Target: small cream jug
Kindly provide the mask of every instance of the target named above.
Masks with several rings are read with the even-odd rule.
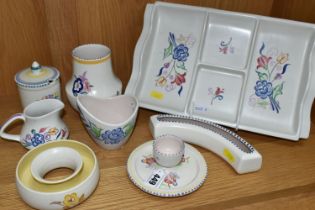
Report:
[[[53,140],[65,139],[69,136],[69,131],[67,127],[61,118],[60,115],[64,107],[64,103],[57,99],[46,99],[42,100],[36,101],[30,104],[25,108],[23,113],[18,113],[14,115],[5,122],[2,126],[0,130],[0,137],[4,139],[20,142],[26,149],[31,149],[39,145]],[[24,122],[20,135],[16,135],[5,133],[5,129],[16,120],[23,120]]]

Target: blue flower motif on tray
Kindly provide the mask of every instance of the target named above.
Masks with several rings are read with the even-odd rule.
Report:
[[[183,85],[186,81],[187,70],[185,64],[189,57],[189,49],[192,48],[195,42],[195,38],[191,35],[185,36],[181,35],[176,38],[174,33],[170,32],[168,39],[168,47],[164,49],[163,60],[164,64],[162,66],[159,70],[157,77],[155,81],[156,86],[162,88],[168,92],[175,90],[173,89],[178,89],[177,92],[180,97],[183,90]]]
[[[183,61],[183,62],[187,61],[187,59],[189,55],[188,51],[188,47],[187,47],[183,44],[179,44],[181,45],[176,46],[173,52],[173,59],[179,61]]]
[[[257,73],[258,79],[253,89],[254,89],[255,93],[249,97],[249,105],[256,107],[256,106],[264,108],[270,107],[274,112],[279,113],[281,109],[279,99],[277,98],[283,94],[283,90],[284,84],[283,77],[287,71],[289,64],[288,62],[289,58],[289,54],[284,52],[279,53],[277,48],[270,48],[268,52],[264,53],[266,46],[263,42],[259,50],[260,55],[257,59],[257,64],[255,72]]]
[[[259,80],[256,82],[256,86],[254,87],[255,91],[255,94],[262,99],[266,99],[267,97],[271,96],[273,92],[272,83],[267,81],[268,80]]]

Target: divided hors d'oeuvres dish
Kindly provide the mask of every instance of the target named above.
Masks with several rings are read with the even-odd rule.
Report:
[[[223,11],[214,9],[158,2],[147,6],[145,15],[143,31],[136,47],[132,75],[125,93],[136,96],[141,107],[172,114],[179,114],[201,118],[232,127],[292,140],[308,137],[310,128],[310,111],[315,92],[312,81],[314,76],[314,42],[315,26],[311,24],[254,15]]]

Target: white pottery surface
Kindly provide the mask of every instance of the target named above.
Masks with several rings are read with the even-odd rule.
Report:
[[[50,86],[39,88],[34,89],[29,89],[21,87],[18,87],[19,92],[22,106],[24,108],[28,105],[35,101],[51,98],[61,99],[60,85],[60,81],[59,79],[48,85]]]
[[[191,102],[189,108],[189,114],[198,117],[212,119],[213,122],[223,122],[228,125],[232,126],[236,126],[237,117],[240,95],[241,97],[242,86],[244,77],[242,72],[238,72],[232,73],[223,69],[222,69],[200,65],[198,71],[196,80],[198,81],[193,89]]]
[[[213,121],[220,124],[273,136],[294,140],[301,138],[308,138],[310,127],[310,111],[315,93],[315,86],[312,82],[314,75],[314,42],[315,26],[311,24],[255,15],[224,11],[213,9],[158,2],[147,6],[144,19],[144,27],[136,47],[134,55],[133,71],[125,93],[138,97],[140,107],[146,108],[166,113],[193,116]],[[206,93],[211,86],[213,93]],[[262,95],[262,91],[268,91]],[[212,98],[216,98],[213,104]]]
[[[129,156],[127,164],[127,169],[130,180],[143,191],[156,196],[165,197],[177,197],[189,194],[201,187],[207,176],[207,165],[203,157],[199,151],[187,144],[185,144],[185,155],[180,164],[174,167],[170,168],[163,167],[157,164],[154,159],[152,154],[153,150],[152,141],[149,141],[136,148]],[[161,181],[160,185],[153,186],[148,183],[148,180],[153,173],[160,168],[166,176]]]
[[[201,55],[202,62],[208,63],[210,65],[228,67],[226,68],[237,69],[241,70],[245,68],[247,63],[249,50],[250,50],[252,39],[255,29],[256,23],[256,19],[252,17],[244,15],[238,14],[223,14],[219,12],[214,12],[210,13],[209,12],[207,30],[204,41],[204,46],[202,50],[202,57]]]
[[[75,150],[71,148],[67,147],[55,147],[57,148],[52,148],[45,151],[41,153],[35,157],[31,164],[31,173],[34,179],[35,179],[39,182],[49,184],[54,184],[64,182],[72,178],[78,174],[82,168],[83,162],[81,155]],[[69,168],[73,170],[72,174],[63,179],[57,180],[50,180],[44,179],[45,173],[57,168]]]

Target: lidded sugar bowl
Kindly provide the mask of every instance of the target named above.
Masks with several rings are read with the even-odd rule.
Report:
[[[60,87],[60,79],[59,81],[60,73],[56,68],[52,67],[45,66],[41,66],[38,62],[34,61],[31,67],[22,70],[18,72],[15,76],[15,81],[17,84],[20,96],[21,102],[24,109],[28,104],[38,100],[52,98],[61,100]]]

